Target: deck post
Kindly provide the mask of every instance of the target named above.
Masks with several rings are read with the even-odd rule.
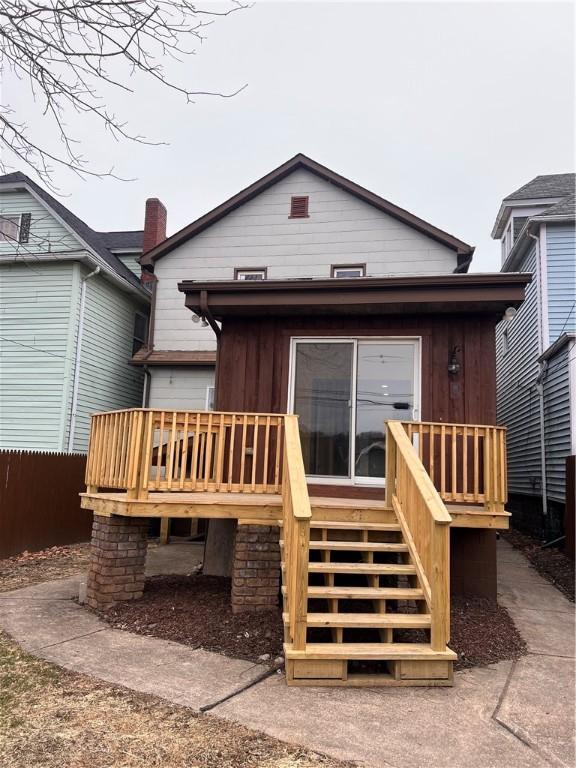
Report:
[[[396,447],[396,443],[387,424],[386,425],[386,442],[385,446],[386,454],[385,495],[386,507],[392,509],[392,497],[395,491],[397,466]]]

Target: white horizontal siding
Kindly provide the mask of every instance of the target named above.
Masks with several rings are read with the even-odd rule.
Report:
[[[139,277],[141,276],[141,267],[138,260],[140,255],[139,253],[131,254],[126,254],[116,253],[117,258],[129,269],[136,275]]]
[[[201,367],[187,368],[183,367],[167,368],[151,368],[151,378],[149,406],[155,408],[192,410],[204,410],[206,405],[207,388],[214,385],[214,367]]]
[[[536,383],[539,372],[538,357],[540,353],[538,333],[538,281],[536,271],[536,250],[534,245],[519,267],[519,271],[533,273],[533,281],[526,287],[526,298],[512,321],[499,323],[496,330],[497,372],[497,423],[507,427],[508,463],[508,477],[509,493],[538,494],[541,488],[540,425],[539,398]],[[504,352],[504,330],[508,331],[508,353]]]
[[[266,267],[268,279],[319,277],[330,278],[332,264],[365,263],[367,276],[386,276],[408,274],[440,274],[452,272],[456,266],[455,252],[305,170],[299,169],[156,262],[155,273],[158,279],[155,328],[155,345],[156,349],[211,350],[217,348],[212,330],[192,324],[190,311],[184,307],[184,296],[176,290],[178,282],[185,279],[208,280],[234,279],[234,267]],[[310,217],[306,219],[288,219],[291,195],[308,195]]]
[[[546,229],[547,257],[549,344],[554,343],[564,331],[572,331],[576,329],[576,229],[573,223],[564,225],[556,224],[547,224]]]
[[[63,450],[62,431],[66,394],[70,384],[72,362],[69,342],[74,330],[76,285],[74,279],[74,267],[72,263],[42,264],[31,268],[24,263],[0,264],[0,448],[11,448],[49,450]]]
[[[29,241],[21,244],[0,240],[0,260],[3,255],[11,255],[18,253],[28,255],[64,252],[74,250],[80,250],[82,247],[78,240],[39,202],[26,190],[0,192],[0,216],[19,216],[24,213],[30,213],[31,217]]]
[[[76,421],[73,447],[75,452],[87,450],[91,414],[95,412],[142,406],[143,376],[142,369],[131,365],[134,319],[136,311],[147,314],[148,309],[98,275],[86,283],[86,298]]]
[[[547,497],[564,503],[566,492],[566,476],[565,472],[566,458],[570,455],[571,447],[569,360],[570,354],[575,354],[573,347],[567,343],[555,356],[549,359],[544,379],[545,437]]]

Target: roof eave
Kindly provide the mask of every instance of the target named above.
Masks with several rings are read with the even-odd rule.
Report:
[[[302,167],[359,198],[450,248],[459,255],[471,259],[475,248],[366,189],[303,155],[299,154],[283,164],[192,223],[188,225],[141,256],[140,264],[150,266],[157,260],[239,207],[287,176],[298,168]]]

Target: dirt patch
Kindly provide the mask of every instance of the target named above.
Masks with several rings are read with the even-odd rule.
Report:
[[[54,547],[37,552],[25,552],[20,555],[0,560],[0,593],[29,586],[45,581],[71,576],[84,571],[88,568],[90,553],[90,546],[88,542],[74,545]]]
[[[524,533],[511,529],[501,533],[503,538],[513,546],[521,551],[539,574],[559,590],[571,601],[575,602],[575,562],[556,547],[542,547],[542,542],[536,538]]]
[[[230,579],[210,576],[157,576],[147,580],[143,598],[137,601],[120,603],[100,615],[114,627],[146,635],[150,635],[242,659],[257,661],[260,656],[267,655],[272,659],[283,654],[283,633],[280,609],[253,614],[249,613],[232,614],[230,596],[231,584]]]
[[[139,601],[121,603],[100,615],[115,628],[174,641],[235,657],[255,661],[266,654],[272,659],[282,654],[283,632],[280,609],[256,614],[233,614],[230,605],[230,579],[197,575],[188,577],[178,576],[157,576],[147,581],[143,598]],[[451,646],[460,656],[454,668],[460,669],[491,664],[506,659],[514,659],[526,653],[526,646],[506,609],[488,600],[453,597],[451,609]],[[396,642],[426,642],[424,632],[396,632]],[[315,642],[330,641],[329,631],[316,630]],[[312,610],[327,610],[313,604]],[[370,636],[366,641],[378,641]]]
[[[241,768],[353,768],[353,764],[341,762],[276,740],[259,733],[210,715],[199,716],[180,706],[168,704],[155,697],[133,692],[59,669],[24,653],[4,635],[0,634],[0,765],[4,768],[30,768],[37,765],[47,768]]]

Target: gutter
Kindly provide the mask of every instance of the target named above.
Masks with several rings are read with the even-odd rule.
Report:
[[[84,319],[86,299],[86,285],[89,280],[101,273],[101,266],[97,266],[94,270],[84,277],[81,281],[80,310],[77,341],[73,377],[73,390],[71,408],[70,423],[67,452],[72,453],[73,449],[79,386],[79,379],[81,359],[81,354],[84,326]]]
[[[79,251],[57,252],[52,253],[53,258],[46,259],[39,255],[33,259],[35,262],[39,260],[49,262],[72,261],[82,263],[90,268],[98,267],[103,274],[125,292],[131,293],[142,299],[146,299],[150,302],[150,292],[143,288],[133,285],[116,273],[102,258],[97,256],[92,250],[84,249]],[[23,258],[22,254],[15,256],[3,256],[0,260],[3,263],[22,262]]]

